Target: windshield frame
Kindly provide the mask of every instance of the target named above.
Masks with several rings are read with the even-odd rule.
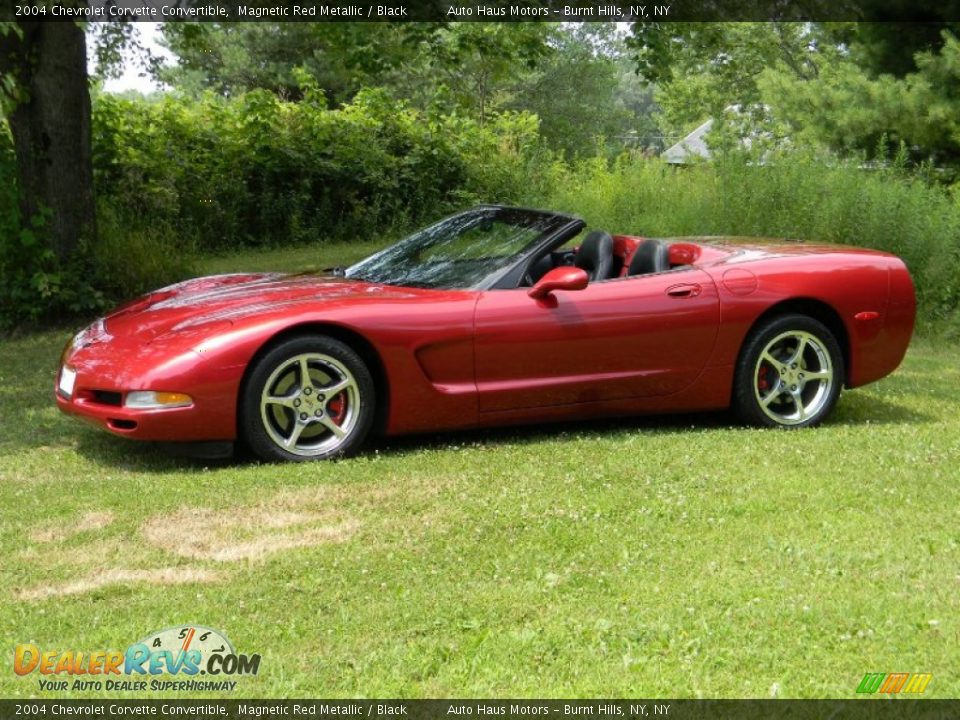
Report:
[[[512,288],[517,287],[525,269],[531,260],[560,245],[580,232],[585,226],[585,222],[576,216],[551,211],[503,205],[486,204],[453,214],[422,228],[379,251],[349,266],[343,273],[345,277],[367,282],[396,287],[416,287],[428,289],[477,291]],[[503,268],[494,272],[478,285],[459,288],[406,285],[400,282],[387,282],[352,275],[363,265],[383,255],[396,250],[400,246],[406,243],[414,244],[422,234],[444,223],[471,215],[489,214],[491,212],[529,215],[531,220],[548,220],[546,226],[540,236],[522,251],[515,254]]]

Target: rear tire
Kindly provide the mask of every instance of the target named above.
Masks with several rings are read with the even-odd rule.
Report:
[[[733,409],[742,421],[756,426],[794,429],[818,425],[828,416],[837,403],[844,380],[844,359],[838,342],[828,328],[818,321],[805,315],[792,314],[772,318],[764,322],[750,334],[744,344],[737,364],[733,397]]]
[[[296,461],[319,460],[349,455],[357,451],[369,433],[375,414],[375,386],[369,370],[359,356],[347,345],[332,338],[320,336],[299,336],[282,341],[257,360],[242,390],[238,421],[240,436],[255,456],[266,461]]]

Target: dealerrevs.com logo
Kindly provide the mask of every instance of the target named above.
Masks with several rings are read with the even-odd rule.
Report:
[[[79,651],[42,648],[32,643],[17,644],[14,653],[14,672],[20,676],[36,675],[40,691],[79,691],[233,691],[237,686],[236,676],[253,676],[258,673],[261,659],[259,654],[239,654],[225,635],[217,630],[200,626],[178,626],[154,632],[123,650]]]

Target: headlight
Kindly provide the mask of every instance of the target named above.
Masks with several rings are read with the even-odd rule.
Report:
[[[192,398],[184,393],[148,391],[133,391],[126,395],[124,405],[129,408],[142,409],[154,409],[187,407],[192,405]]]
[[[64,365],[74,350],[80,345],[81,339],[88,330],[82,330],[75,334],[65,345],[62,351],[60,359],[60,365]]]
[[[113,338],[106,332],[104,319],[99,319],[87,327],[78,332],[67,342],[62,351],[60,358],[60,364],[64,365],[74,351],[93,344],[109,341]]]
[[[59,364],[62,366],[65,364],[73,350],[74,344],[74,338],[70,338],[65,345],[61,353]]]

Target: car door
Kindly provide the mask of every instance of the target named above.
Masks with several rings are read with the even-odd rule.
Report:
[[[719,299],[710,275],[695,267],[670,272],[596,282],[579,291],[557,291],[541,301],[530,298],[526,288],[485,291],[475,308],[475,367],[481,413],[669,394],[683,389],[695,380],[704,367],[713,348],[719,325]]]

